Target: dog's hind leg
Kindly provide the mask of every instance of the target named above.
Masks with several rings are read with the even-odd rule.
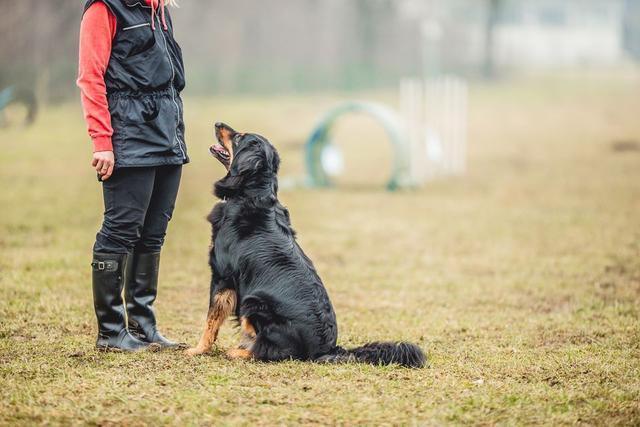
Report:
[[[231,359],[242,359],[247,360],[253,358],[252,348],[255,343],[257,335],[256,330],[247,317],[241,317],[240,322],[240,327],[242,335],[242,339],[241,343],[237,348],[231,349],[226,353],[227,357]]]
[[[253,358],[253,354],[250,349],[239,348],[235,348],[228,351],[227,350],[226,356],[230,359],[234,359],[249,360]]]
[[[243,337],[243,341],[240,346],[227,352],[227,357],[234,359],[254,359],[264,361],[276,361],[292,359],[303,360],[308,358],[308,351],[298,330],[291,326],[287,320],[279,316],[274,308],[274,304],[269,296],[261,294],[255,294],[243,297],[239,308],[240,326]]]
[[[301,360],[305,360],[309,359],[308,349],[298,331],[290,326],[279,324],[273,324],[262,329],[250,348],[252,358],[263,361]]]
[[[205,330],[197,346],[186,351],[186,355],[198,355],[210,351],[217,338],[219,330],[222,325],[228,316],[233,313],[236,305],[237,296],[235,291],[231,289],[224,289],[217,292],[212,299],[208,313]]]

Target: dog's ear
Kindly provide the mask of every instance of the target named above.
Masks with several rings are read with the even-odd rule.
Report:
[[[271,167],[274,174],[277,174],[279,170],[280,164],[280,158],[278,153],[276,149],[272,148]]]
[[[214,184],[214,193],[217,198],[223,199],[230,198],[240,193],[244,184],[244,177],[241,175],[232,175],[230,172],[229,174]]]
[[[215,183],[214,188],[214,194],[219,198],[230,198],[239,195],[244,191],[244,187],[248,185],[251,179],[260,169],[264,163],[257,154],[246,150],[237,155],[227,175],[223,178]]]
[[[257,160],[253,162],[253,166],[252,171],[255,172],[259,171],[263,166],[263,161],[260,159]]]
[[[232,175],[240,175],[248,177],[259,172],[264,166],[264,160],[257,146],[252,146],[239,153],[232,167],[231,172]]]

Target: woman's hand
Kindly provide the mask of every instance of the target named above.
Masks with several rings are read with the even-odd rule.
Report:
[[[102,181],[109,179],[113,172],[114,166],[114,156],[113,151],[100,151],[98,152],[94,152],[93,155],[92,165],[96,170]]]

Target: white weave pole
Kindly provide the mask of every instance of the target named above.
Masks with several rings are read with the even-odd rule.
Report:
[[[460,79],[458,82],[457,91],[457,107],[456,109],[457,115],[456,119],[457,123],[456,129],[457,131],[456,136],[457,158],[455,172],[458,174],[465,174],[467,166],[467,159],[468,117],[468,112],[469,108],[468,101],[468,86],[464,80]]]
[[[410,157],[409,161],[411,177],[416,184],[424,182],[424,173],[427,169],[425,163],[426,157],[421,154],[423,133],[422,122],[424,107],[424,100],[421,95],[423,82],[417,79],[406,78],[401,81],[400,96],[401,103],[400,108],[403,119],[408,142]]]
[[[419,79],[402,79],[400,86],[400,107],[406,128],[406,133],[409,140],[411,176],[416,184],[422,184],[428,181],[448,176],[464,174],[466,170],[466,160],[468,105],[468,89],[465,80],[452,76],[443,76],[424,81]]]

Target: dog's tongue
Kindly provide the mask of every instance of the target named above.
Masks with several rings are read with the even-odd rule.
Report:
[[[228,155],[228,153],[225,148],[218,144],[214,144],[216,145],[213,145],[213,149],[218,153],[224,155]]]

